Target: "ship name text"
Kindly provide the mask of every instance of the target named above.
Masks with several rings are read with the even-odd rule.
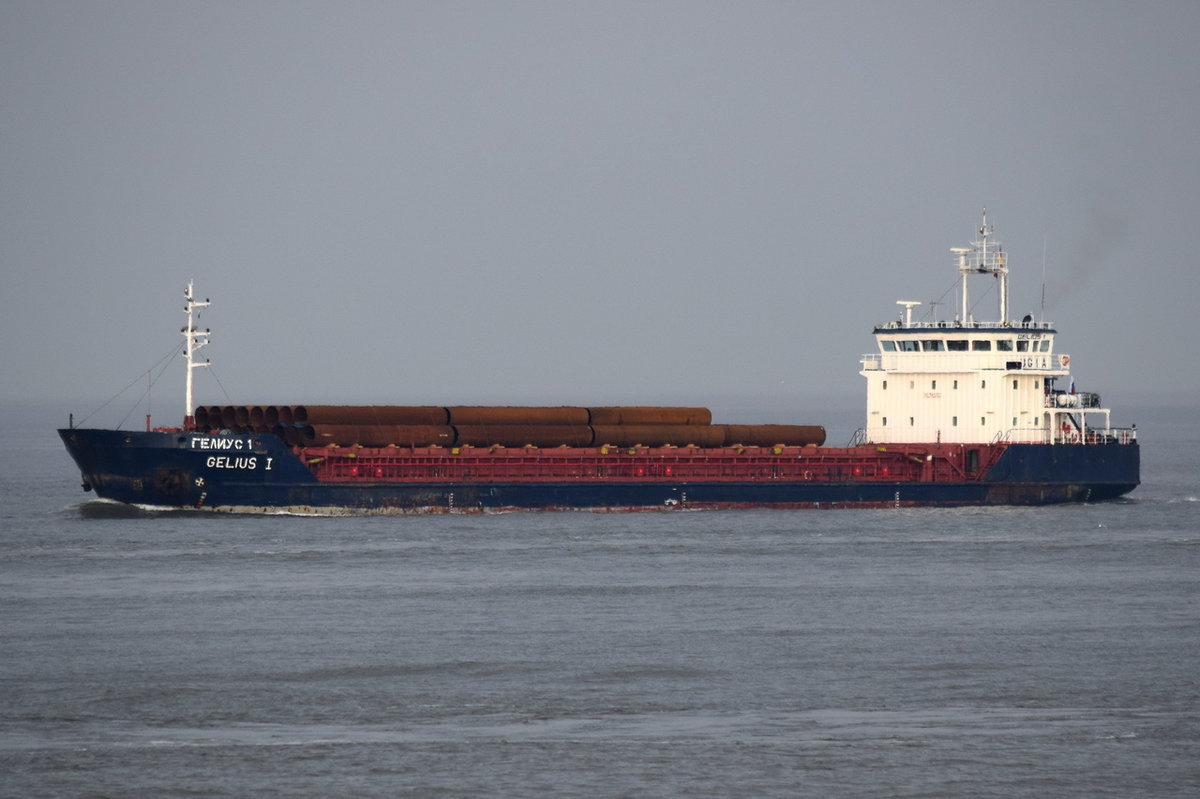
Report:
[[[253,449],[254,443],[252,438],[210,437],[196,436],[191,438],[190,443],[191,449],[212,450],[235,450],[240,451]]]
[[[214,469],[256,470],[259,465],[259,458],[255,456],[244,457],[236,456],[209,456],[206,460],[206,467]],[[265,465],[265,471],[271,471],[273,457],[266,457],[264,461]]]
[[[205,465],[211,469],[257,470],[262,466],[265,471],[271,471],[274,457],[257,457],[264,454],[260,451],[255,455],[210,455],[205,460]],[[190,440],[190,448],[194,450],[209,450],[230,451],[240,453],[254,450],[256,444],[254,438],[193,436]]]

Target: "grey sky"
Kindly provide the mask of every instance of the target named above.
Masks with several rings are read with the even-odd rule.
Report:
[[[1200,390],[1194,332],[1200,280],[1189,241],[1197,225],[1200,3],[840,2],[328,2],[4,2],[0,5],[0,363],[3,399],[106,399],[180,343],[182,289],[189,277],[215,305],[204,315],[216,377],[198,374],[198,401],[235,402],[519,403],[576,404],[659,402],[764,409],[812,406],[831,396],[862,406],[858,357],[872,348],[871,325],[896,316],[896,299],[937,300],[955,281],[948,248],[967,244],[985,204],[1009,255],[1014,312],[1038,312],[1046,247],[1047,309],[1081,386],[1110,399],[1193,399]],[[182,409],[182,366],[178,358],[154,390],[159,420],[175,422]],[[978,307],[990,319],[994,294]]]

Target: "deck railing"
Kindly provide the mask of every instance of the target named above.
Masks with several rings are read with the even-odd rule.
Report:
[[[1061,430],[1052,436],[1046,429],[1011,428],[996,434],[992,443],[1052,443],[1058,445],[1125,445],[1137,443],[1137,428],[1086,429],[1082,434],[1077,430]]]

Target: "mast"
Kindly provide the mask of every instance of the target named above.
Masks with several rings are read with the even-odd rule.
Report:
[[[196,351],[209,343],[210,330],[206,328],[202,331],[196,328],[194,311],[198,308],[208,307],[210,303],[207,298],[202,302],[195,300],[193,294],[193,282],[189,281],[184,293],[186,304],[184,310],[187,316],[187,325],[180,330],[185,339],[184,356],[186,363],[186,375],[184,429],[194,428],[193,405],[193,369],[210,366],[210,362],[206,359],[202,362],[196,362],[194,357]]]
[[[971,252],[970,248],[952,248],[951,252],[957,256],[958,262],[958,270],[961,276],[960,296],[961,300],[961,310],[956,320],[959,325],[966,325],[968,321],[968,310],[969,310],[967,277],[971,270],[968,257]]]
[[[991,274],[998,279],[999,315],[998,322],[1002,325],[1008,324],[1008,270],[1001,243],[990,240],[995,228],[988,223],[986,208],[984,208],[981,223],[978,229],[979,238],[973,242],[971,248],[952,248],[951,252],[957,257],[957,267],[961,277],[961,307],[959,323],[965,326],[971,323],[967,277],[972,274]]]

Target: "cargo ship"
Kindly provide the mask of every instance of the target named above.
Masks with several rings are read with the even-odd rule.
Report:
[[[707,408],[646,406],[441,406],[264,404],[232,406],[193,405],[193,371],[209,364],[195,357],[211,333],[197,326],[196,310],[208,306],[187,285],[182,354],[186,362],[185,413],[181,426],[140,431],[64,428],[59,434],[82,473],[83,487],[102,499],[144,508],[244,513],[350,514],[532,510],[587,510],[606,511],[765,508],[872,508],[926,506],[1024,505],[1111,500],[1127,494],[1139,484],[1140,459],[1136,428],[1115,428],[1097,393],[1076,391],[1068,355],[1056,348],[1057,329],[1031,316],[1009,319],[1007,258],[985,213],[972,246],[952,249],[957,289],[956,315],[945,321],[914,321],[916,302],[899,301],[898,318],[873,328],[875,350],[861,358],[861,374],[866,380],[866,421],[847,446],[827,446],[821,425],[719,425]],[[969,298],[969,280],[993,280],[1000,305],[996,321],[975,320]]]

